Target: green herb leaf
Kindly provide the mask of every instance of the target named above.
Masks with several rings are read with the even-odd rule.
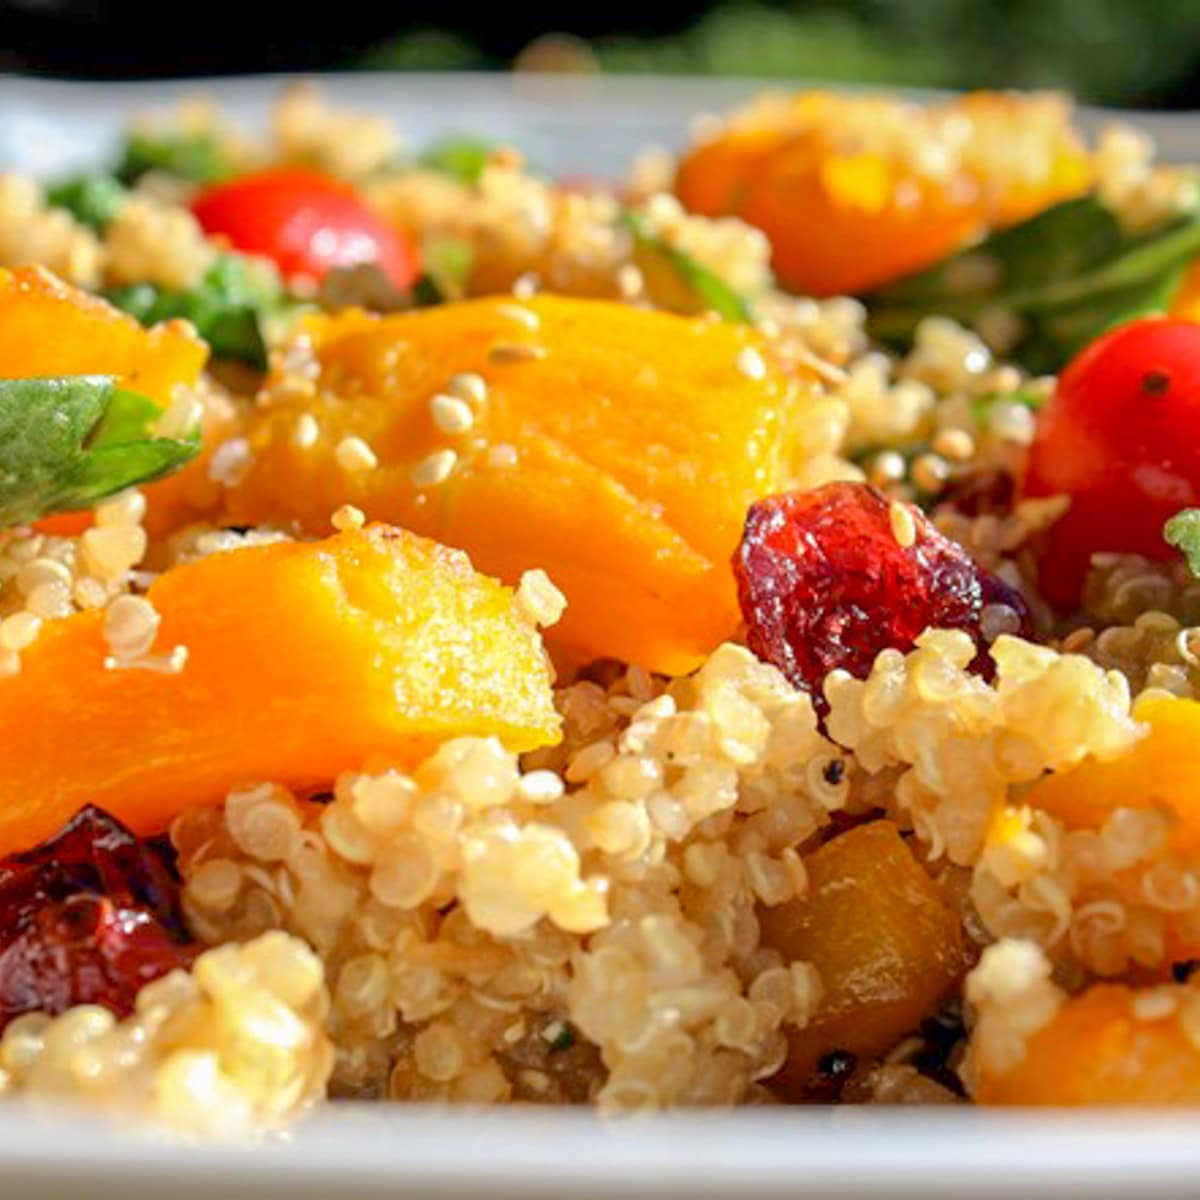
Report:
[[[101,234],[117,215],[128,194],[126,187],[116,178],[107,174],[85,174],[68,179],[49,189],[47,199],[50,205],[66,209],[79,221]]]
[[[123,148],[116,176],[123,182],[131,185],[150,170],[158,170],[201,184],[214,183],[235,174],[234,164],[229,163],[213,137],[203,133],[165,133],[160,135],[135,133],[129,136]]]
[[[685,286],[701,303],[727,321],[749,323],[755,321],[751,303],[715,273],[688,254],[670,245],[657,232],[649,220],[642,214],[627,210],[620,215],[619,224],[631,233],[639,246],[662,257],[674,271]]]
[[[419,307],[464,298],[473,262],[473,249],[469,242],[449,237],[427,239],[423,245],[421,260],[424,266],[423,274],[414,287],[414,299]]]
[[[419,161],[423,165],[453,177],[463,184],[472,185],[479,181],[490,154],[496,145],[494,141],[470,135],[455,135],[437,141],[424,152]]]
[[[198,286],[186,292],[171,291],[151,284],[136,284],[107,291],[107,299],[146,325],[173,318],[185,318],[191,321],[216,356],[240,360],[260,368],[265,367],[267,360],[267,326],[286,312],[289,303],[277,287],[264,281],[243,256],[231,253],[219,256]]]
[[[1200,509],[1192,508],[1181,511],[1167,521],[1163,531],[1164,539],[1171,545],[1181,550],[1186,557],[1189,569],[1194,576],[1200,578]]]
[[[1130,234],[1121,229],[1115,216],[1095,198],[1089,196],[1063,202],[1025,222],[1005,230],[923,272],[864,297],[869,313],[869,330],[880,340],[895,344],[910,343],[920,319],[932,314],[945,315],[971,327],[990,311],[1017,315],[1025,328],[1020,341],[1008,356],[1035,372],[1055,372],[1079,350],[1109,328],[1145,313],[1164,311],[1187,263],[1200,252],[1200,209],[1194,208],[1149,233]]]
[[[73,376],[0,381],[0,527],[30,521],[53,512],[82,508],[135,484],[145,483],[179,468],[199,451],[199,438],[177,439],[150,436],[149,429],[160,410],[149,398],[117,388],[112,378],[105,376]]]

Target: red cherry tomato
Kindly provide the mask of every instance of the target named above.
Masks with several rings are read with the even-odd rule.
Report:
[[[1157,560],[1177,554],[1162,538],[1163,523],[1178,510],[1200,503],[1200,323],[1158,317],[1132,321],[1099,339],[1081,353],[1061,374],[1055,394],[1040,415],[1023,488],[1026,496],[1070,495],[1072,507],[1050,532],[1040,571],[1041,588],[1050,601],[1065,607],[1077,603],[1093,552],[1132,552]]]
[[[397,288],[409,288],[419,272],[415,248],[373,214],[353,188],[343,182],[308,170],[281,168],[246,176],[208,188],[193,202],[193,212],[208,235],[224,235],[235,249],[273,259],[287,278],[303,274],[320,280],[329,269],[375,261]]]

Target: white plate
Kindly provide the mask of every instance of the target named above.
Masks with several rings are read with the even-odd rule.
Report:
[[[845,1200],[1022,1200],[1070,1196],[1088,1200],[1145,1200],[1195,1196],[1200,1175],[1200,1115],[1012,1114],[971,1110],[781,1109],[686,1115],[605,1123],[585,1113],[537,1109],[473,1112],[379,1105],[331,1107],[287,1135],[252,1148],[222,1146],[182,1147],[69,1119],[40,1117],[0,1104],[0,1200],[409,1200],[780,1200],[800,1196]],[[324,77],[327,92],[349,103],[393,115],[416,147],[446,132],[471,132],[513,141],[547,170],[615,174],[646,144],[682,145],[694,116],[733,105],[760,87],[745,81],[382,75]],[[0,168],[22,168],[45,176],[104,160],[130,114],[206,90],[216,94],[236,118],[260,126],[280,79],[96,85],[0,78]],[[1185,114],[1134,116],[1173,159],[1200,158],[1200,118]],[[1085,121],[1093,127],[1114,115],[1088,111]]]
[[[727,109],[771,85],[748,79],[726,79],[474,74],[396,74],[385,72],[315,76],[325,92],[352,106],[393,116],[411,144],[418,148],[441,134],[466,132],[517,143],[533,163],[550,171],[618,174],[637,151],[651,145],[682,146],[696,117]],[[234,119],[262,127],[271,101],[289,76],[162,82],[94,84],[0,77],[0,169],[16,167],[46,175],[104,161],[132,113],[168,107],[186,96],[215,95]],[[1200,115],[1173,113],[1116,113],[1110,110],[1082,109],[1082,125],[1091,132],[1116,117],[1139,126],[1155,138],[1165,158],[1200,161]]]

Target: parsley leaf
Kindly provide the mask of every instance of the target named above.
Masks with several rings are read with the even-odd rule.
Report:
[[[53,512],[82,508],[135,484],[147,482],[179,468],[199,451],[199,438],[177,439],[150,436],[149,429],[160,410],[149,398],[119,388],[109,376],[69,376],[0,381],[0,527],[30,521]]]
[[[283,314],[288,303],[277,287],[260,278],[242,255],[221,254],[197,286],[187,291],[171,291],[146,282],[109,290],[105,294],[110,301],[146,325],[173,318],[185,318],[191,322],[216,356],[240,360],[263,369],[267,362],[267,328],[271,320]]]
[[[1200,509],[1184,509],[1166,522],[1163,532],[1164,539],[1171,545],[1181,550],[1186,558],[1189,569],[1194,576],[1200,578]]]
[[[910,342],[921,319],[937,313],[971,327],[990,312],[1014,314],[1025,329],[1016,347],[1006,355],[1036,373],[1054,373],[1080,349],[1111,327],[1143,314],[1165,311],[1186,265],[1200,252],[1200,206],[1196,206],[1148,232],[1127,233],[1097,197],[1085,196],[1059,203],[1026,221],[1006,229],[924,271],[865,296],[869,330],[877,339],[902,346]]]
[[[657,232],[649,220],[641,214],[626,209],[619,219],[619,224],[631,233],[638,246],[658,256],[672,269],[679,279],[698,301],[728,322],[754,323],[754,312],[749,302],[718,275],[690,255],[670,245]]]
[[[116,174],[123,183],[132,184],[149,171],[157,170],[202,184],[213,183],[229,177],[234,171],[233,165],[228,162],[214,138],[206,133],[134,133],[129,136],[124,146]]]
[[[467,135],[456,135],[441,139],[428,148],[420,158],[421,164],[447,175],[466,185],[477,183],[496,143],[488,139]]]
[[[48,190],[47,199],[50,205],[66,209],[80,222],[98,233],[102,233],[116,216],[128,194],[126,187],[113,176],[105,174],[84,174],[65,180]]]

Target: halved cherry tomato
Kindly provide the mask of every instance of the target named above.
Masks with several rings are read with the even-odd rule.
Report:
[[[321,279],[331,268],[375,262],[398,289],[410,287],[419,272],[416,249],[374,215],[354,189],[342,181],[307,170],[283,168],[246,176],[207,189],[193,202],[193,212],[208,235],[224,235],[236,250],[272,258],[286,277],[301,275]]]
[[[1159,561],[1177,554],[1162,538],[1163,523],[1182,508],[1200,505],[1200,323],[1152,316],[1125,324],[1089,345],[1061,374],[1056,393],[1040,414],[1023,489],[1028,496],[1070,495],[1072,507],[1051,529],[1039,574],[1040,587],[1052,602],[1065,606],[1077,603],[1093,552],[1137,553]]]

